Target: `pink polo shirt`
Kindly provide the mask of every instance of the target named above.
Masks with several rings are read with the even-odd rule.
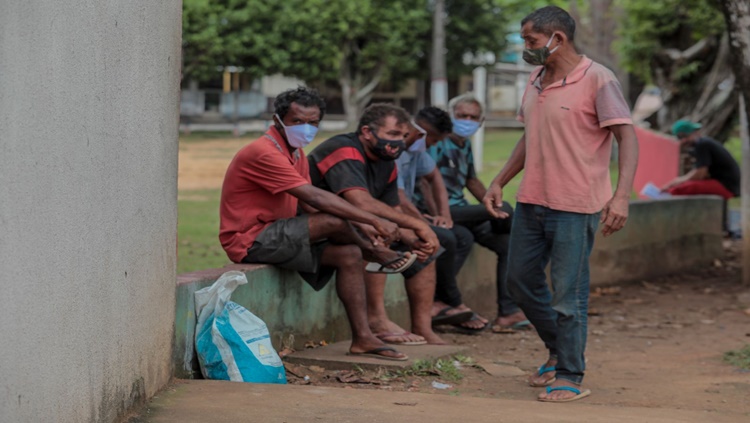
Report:
[[[579,64],[562,80],[553,83],[541,91],[541,75],[544,67],[538,67],[531,74],[517,119],[525,125],[526,156],[523,176],[517,196],[519,202],[541,205],[557,210],[589,214],[599,212],[612,196],[609,166],[613,135],[608,126],[632,123],[629,107],[624,99],[620,85],[612,71],[584,56]]]

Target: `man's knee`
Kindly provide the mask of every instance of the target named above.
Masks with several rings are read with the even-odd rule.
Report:
[[[329,264],[338,268],[360,268],[363,266],[362,259],[362,253],[359,247],[353,245],[332,245],[327,248],[329,249],[327,257]]]
[[[441,246],[449,253],[456,250],[457,243],[457,239],[455,234],[450,230],[436,227],[432,227],[432,229],[435,233],[439,241]]]
[[[340,218],[326,213],[315,213],[310,215],[309,216],[309,223],[311,232],[320,233],[336,233],[345,230],[349,224],[346,220]]]
[[[460,225],[454,225],[451,231],[454,235],[456,242],[459,247],[464,246],[472,245],[475,239],[471,231],[467,227]]]
[[[407,284],[415,282],[420,283],[430,282],[434,285],[436,280],[435,275],[436,275],[435,268],[435,262],[434,260],[425,265],[417,261],[413,266],[406,271],[402,273]]]

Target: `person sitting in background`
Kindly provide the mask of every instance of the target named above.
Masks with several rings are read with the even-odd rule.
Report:
[[[492,217],[483,205],[470,205],[464,194],[465,187],[480,202],[486,194],[486,188],[476,175],[470,138],[480,127],[484,120],[484,107],[477,98],[470,94],[465,94],[454,98],[449,103],[449,111],[452,117],[453,129],[452,133],[428,148],[427,152],[435,161],[447,189],[450,210],[455,230],[461,229],[471,233],[475,242],[497,254],[496,271],[496,289],[497,315],[491,327],[494,333],[512,333],[518,330],[530,329],[531,325],[522,311],[509,294],[507,284],[507,268],[508,248],[513,209],[508,202],[503,202],[502,209],[507,216],[499,219]],[[430,189],[423,189],[423,201],[419,202],[423,209],[431,209]]]
[[[386,343],[406,345],[429,344],[446,344],[431,328],[431,311],[435,290],[435,260],[440,244],[435,234],[427,223],[403,213],[399,200],[397,182],[398,173],[395,162],[405,148],[404,140],[409,132],[409,115],[403,108],[388,104],[372,104],[363,111],[356,132],[338,135],[321,143],[308,155],[311,178],[314,185],[337,194],[358,208],[399,224],[401,240],[395,248],[414,251],[419,256],[419,261],[402,273],[410,306],[411,332],[405,330],[388,318],[384,299],[386,279],[384,275],[366,274],[367,300],[367,312],[371,330]]]
[[[692,122],[688,120],[679,120],[672,125],[672,132],[679,140],[681,146],[691,147],[690,153],[695,159],[694,168],[683,176],[677,177],[662,187],[662,191],[674,195],[700,195],[707,194],[720,196],[726,200],[740,195],[740,170],[736,161],[723,145],[717,141],[708,137],[701,136],[701,124]]]
[[[280,93],[274,102],[274,123],[265,134],[240,150],[229,165],[222,187],[220,207],[220,241],[230,259],[237,263],[263,263],[297,271],[316,291],[322,289],[336,270],[336,291],[345,308],[352,332],[351,355],[367,355],[390,360],[408,360],[407,356],[386,345],[372,333],[368,325],[363,256],[397,270],[404,270],[415,259],[386,248],[382,243],[398,239],[398,228],[395,224],[353,206],[337,196],[313,186],[310,180],[307,161],[302,148],[313,140],[325,111],[325,104],[316,91],[302,87]],[[371,238],[367,241],[354,230],[349,220],[355,222]],[[297,216],[298,203],[310,213]]]
[[[445,251],[436,261],[436,282],[435,299],[432,310],[432,326],[453,325],[457,331],[469,334],[473,334],[486,328],[488,321],[474,312],[464,303],[457,282],[457,275],[471,250],[473,239],[471,232],[463,226],[454,226],[448,203],[447,191],[434,161],[425,150],[439,140],[449,135],[452,130],[451,119],[447,112],[435,107],[427,107],[420,110],[411,122],[411,128],[405,140],[406,149],[396,161],[398,172],[398,184],[401,207],[406,214],[429,223]],[[420,177],[428,181],[437,204],[437,212],[430,214],[423,214],[414,204],[415,184]]]

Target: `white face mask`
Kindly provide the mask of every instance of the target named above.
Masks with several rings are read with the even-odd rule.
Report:
[[[415,141],[408,149],[408,151],[413,152],[422,152],[426,151],[426,135],[427,131],[420,127],[416,122],[412,121],[411,123],[413,127],[417,129],[417,131],[421,133],[422,137]]]
[[[303,148],[313,141],[318,131],[318,128],[312,125],[306,123],[304,124],[286,126],[278,115],[275,115],[283,128],[289,145],[295,148]]]

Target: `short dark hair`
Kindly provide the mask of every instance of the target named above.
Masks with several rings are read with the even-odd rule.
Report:
[[[533,12],[524,18],[521,22],[522,27],[529,21],[533,23],[532,28],[533,32],[541,33],[549,36],[555,31],[560,31],[566,34],[569,41],[574,41],[575,31],[576,26],[575,21],[568,12],[561,8],[556,6],[547,6]]]
[[[283,119],[288,112],[292,103],[296,103],[301,106],[308,107],[317,106],[320,111],[320,119],[322,119],[325,114],[326,106],[325,102],[319,94],[317,90],[307,87],[299,86],[295,89],[290,89],[283,92],[276,97],[274,101],[274,113],[278,115],[280,119]]]
[[[398,124],[409,123],[409,115],[403,108],[387,103],[376,103],[369,106],[364,110],[357,127],[357,133],[360,135],[362,127],[367,126],[374,132],[382,125],[384,124],[385,118],[391,116],[396,118]]]
[[[416,121],[424,121],[430,124],[434,129],[443,134],[451,133],[453,129],[452,121],[450,115],[445,111],[437,107],[429,106],[419,110],[415,118]]]

